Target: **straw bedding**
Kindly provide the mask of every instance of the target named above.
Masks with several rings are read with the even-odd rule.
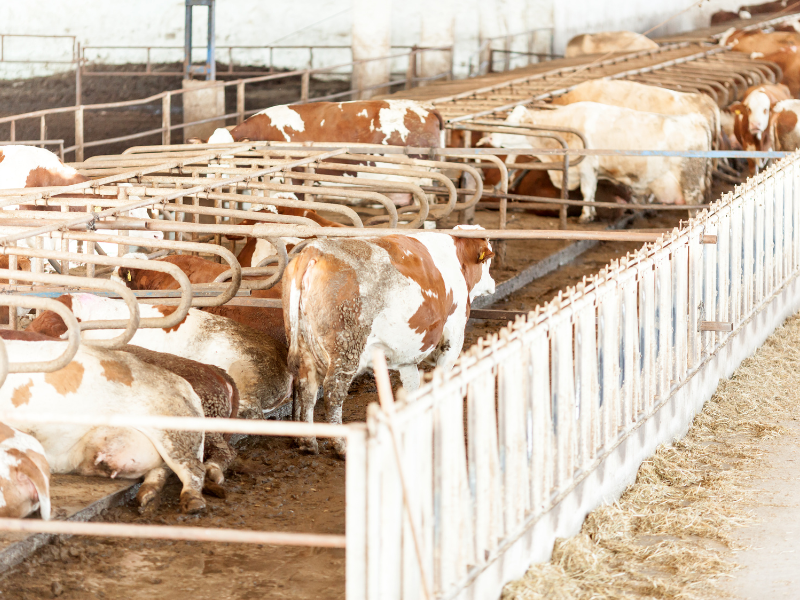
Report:
[[[682,439],[659,447],[654,456],[641,465],[636,480],[615,504],[600,507],[588,516],[578,536],[556,541],[550,563],[533,565],[522,579],[507,584],[502,600],[521,600],[681,598],[689,600],[720,597],[719,581],[736,567],[730,560],[731,530],[754,519],[743,501],[755,493],[749,485],[763,457],[760,441],[786,433],[780,423],[795,418],[800,402],[800,315],[790,318],[729,379],[721,383],[717,391],[694,420],[689,433]]]

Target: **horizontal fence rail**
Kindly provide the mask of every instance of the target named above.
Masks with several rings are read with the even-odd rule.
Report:
[[[575,534],[589,510],[618,496],[634,478],[640,463],[660,444],[684,433],[721,378],[727,377],[800,303],[800,154],[794,154],[725,196],[677,230],[612,264],[463,354],[452,372],[434,371],[431,380],[390,412],[372,404],[369,411],[366,462],[366,517],[362,517],[357,542],[368,559],[362,571],[349,573],[348,598],[401,599],[421,597],[423,589],[433,590],[435,599],[498,597],[505,582],[521,576],[531,562],[548,560],[554,539]],[[399,439],[399,461],[394,454],[392,435]],[[703,244],[703,236],[715,235],[715,244]],[[409,488],[404,506],[401,484]]]

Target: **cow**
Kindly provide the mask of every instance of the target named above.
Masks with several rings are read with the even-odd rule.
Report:
[[[578,35],[568,41],[565,51],[565,57],[569,58],[593,54],[616,52],[629,52],[658,49],[658,44],[645,36],[634,32],[626,31],[613,31]]]
[[[710,20],[710,25],[712,26],[740,19],[749,19],[753,16],[749,12],[741,10],[737,12],[727,11],[718,11],[712,14]]]
[[[761,58],[784,49],[800,46],[800,35],[796,32],[774,32],[766,33],[759,31],[747,31],[731,28],[720,36],[719,45],[724,46],[729,46],[731,50],[748,54],[753,58]]]
[[[129,344],[121,347],[121,351],[131,353],[144,363],[160,367],[177,375],[188,382],[199,398],[206,418],[236,418],[238,414],[239,396],[237,387],[233,379],[221,368],[181,357],[176,355],[153,351],[142,347]],[[237,453],[229,442],[230,435],[217,432],[205,432],[203,458],[207,486],[209,480],[218,485],[224,483],[224,475],[235,458]]]
[[[31,272],[30,259],[22,256],[17,256],[17,264],[18,270]],[[9,324],[9,307],[5,306],[0,306],[0,324]],[[0,257],[0,269],[9,269],[9,255],[3,254]],[[29,310],[21,308],[17,308],[18,315],[26,314]],[[10,281],[7,279],[0,279],[0,285],[7,285]]]
[[[781,48],[771,53],[761,56],[763,60],[772,62],[778,65],[782,71],[782,76],[781,83],[787,87],[790,91],[792,98],[800,97],[800,55],[798,51],[800,44],[786,48]]]
[[[196,513],[206,508],[202,494],[205,472],[202,462],[204,433],[167,430],[151,427],[95,426],[58,423],[25,422],[26,416],[156,416],[203,417],[203,411],[199,397],[184,379],[167,370],[145,363],[132,354],[82,344],[73,358],[64,368],[53,372],[9,374],[0,391],[0,410],[13,415],[20,431],[34,436],[42,444],[51,472],[131,479],[145,478],[137,494],[138,503],[144,508],[156,497],[166,476],[165,463],[183,483],[179,506],[184,513]],[[65,351],[66,342],[4,330],[2,334],[7,352],[17,363],[55,359]]]
[[[55,154],[45,149],[26,145],[6,145],[0,147],[0,189],[20,189],[24,188],[66,186],[81,183],[90,179],[78,173],[77,170],[64,164]],[[59,210],[58,207],[48,207],[52,210]]]
[[[700,115],[663,115],[590,102],[578,102],[553,110],[531,111],[521,106],[516,107],[505,121],[510,124],[528,124],[546,128],[554,126],[575,129],[583,133],[589,148],[608,149],[706,151],[711,150],[711,132],[705,118]],[[584,201],[594,201],[598,180],[602,179],[629,187],[634,195],[651,196],[661,203],[697,205],[702,202],[707,187],[708,159],[697,158],[625,156],[586,156],[575,168],[570,168],[567,184],[571,190],[580,187]],[[561,147],[549,139],[494,133],[487,137],[493,147],[533,148],[557,149]],[[586,222],[593,220],[596,212],[593,207],[584,206],[579,221]],[[570,147],[583,147],[579,139],[572,134],[562,134]],[[548,171],[553,184],[560,188],[562,184],[561,171]]]
[[[733,117],[733,132],[741,148],[747,151],[760,151],[765,149],[765,142],[763,135],[769,124],[772,107],[782,100],[792,99],[789,89],[781,84],[764,84],[748,88],[742,102],[734,103],[725,110]],[[754,175],[759,163],[757,159],[747,159],[749,174]]]
[[[495,292],[495,285],[489,271],[493,251],[487,239],[457,238],[445,233],[423,232],[415,234],[369,238],[313,240],[289,265],[284,275],[283,308],[289,348],[289,363],[296,382],[294,420],[312,422],[318,389],[322,384],[328,421],[341,424],[342,405],[353,379],[372,365],[372,353],[378,347],[385,352],[389,368],[398,370],[405,390],[412,391],[418,388],[420,379],[418,365],[425,360],[447,369],[452,367],[461,350],[471,302],[475,297]],[[318,453],[316,438],[304,438],[299,440],[302,450]],[[333,440],[334,450],[342,457],[346,454],[345,440],[337,438]]]
[[[714,136],[715,146],[720,133],[720,110],[717,104],[709,97],[703,94],[678,92],[659,87],[623,80],[593,79],[580,84],[564,94],[553,98],[552,103],[556,105],[566,105],[586,101],[593,102],[641,111],[652,112],[667,115],[687,115],[699,113],[705,117]]]
[[[278,308],[249,306],[238,306],[224,305],[202,308],[205,312],[230,319],[266,334],[285,348],[287,344],[284,329],[282,309]],[[179,289],[179,283],[168,274],[144,269],[118,267],[112,277],[120,281],[133,290],[164,290]],[[191,283],[211,283],[221,274],[230,269],[227,264],[221,264],[198,257],[185,255],[172,255],[157,260],[177,265],[187,275]],[[279,281],[271,288],[264,290],[251,290],[250,298],[281,299],[281,289]]]
[[[746,12],[752,15],[773,13],[782,11],[790,2],[794,4],[796,0],[775,0],[775,1],[751,5],[744,5],[739,8],[739,12]]]
[[[0,507],[0,518],[24,518],[38,509],[42,520],[49,520],[51,511],[50,496],[50,469],[41,443],[34,437],[0,422],[0,497],[3,501]]]
[[[239,392],[239,418],[260,418],[275,414],[291,397],[292,379],[286,364],[287,351],[284,345],[256,330],[231,320],[196,309],[190,309],[183,322],[169,328],[139,328],[129,343],[149,349],[172,354],[221,368],[231,376]],[[129,314],[127,307],[123,301],[81,293],[63,295],[56,299],[68,306],[79,320],[127,319]],[[56,312],[45,311],[25,329],[58,338],[67,328]],[[140,317],[162,317],[174,313],[175,306],[140,305]],[[104,339],[118,335],[118,330],[94,330],[83,332],[84,339]]]
[[[788,151],[793,151],[800,148],[800,127],[798,127],[798,119],[800,115],[800,100],[793,99],[779,102],[773,108],[769,127],[765,136],[766,140],[765,150]]]
[[[208,143],[228,143],[241,141],[322,142],[342,142],[435,148],[440,146],[443,123],[441,115],[432,105],[411,100],[400,100],[388,99],[345,102],[321,102],[293,105],[283,105],[273,106],[253,115],[232,129],[218,128],[209,139]]]

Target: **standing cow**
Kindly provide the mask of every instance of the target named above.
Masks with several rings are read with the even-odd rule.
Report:
[[[530,111],[521,106],[516,107],[505,121],[510,124],[534,125],[546,129],[553,126],[578,130],[584,135],[588,148],[611,149],[686,151],[690,150],[709,151],[711,147],[711,132],[705,118],[700,115],[673,116],[633,110],[591,102],[578,102],[554,110]],[[652,196],[658,202],[669,204],[702,204],[707,184],[708,159],[659,156],[655,157],[612,155],[608,156],[587,156],[575,167],[570,168],[567,183],[570,190],[580,187],[584,201],[594,201],[598,180],[602,179],[627,186],[636,195],[642,197]],[[488,136],[493,147],[558,149],[562,147],[552,139],[495,133]],[[595,207],[585,206],[580,217],[581,222],[588,222],[594,219]],[[571,148],[583,148],[580,140],[574,134],[562,134]],[[562,188],[562,171],[548,171],[553,184]]]
[[[407,236],[397,235],[375,238],[314,240],[287,267],[283,281],[283,306],[289,348],[289,364],[296,381],[294,419],[312,422],[318,389],[322,384],[328,421],[341,424],[342,404],[355,377],[371,367],[373,349],[380,348],[385,352],[389,368],[398,369],[404,388],[415,391],[420,381],[418,365],[425,360],[450,369],[461,351],[471,302],[476,296],[494,293],[495,285],[488,271],[494,253],[487,239],[458,238],[444,233],[426,232]],[[316,438],[300,439],[301,448],[318,453]],[[344,439],[334,439],[334,447],[342,457],[346,452]]]

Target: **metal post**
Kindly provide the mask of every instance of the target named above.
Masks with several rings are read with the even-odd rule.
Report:
[[[162,145],[168,145],[171,143],[171,93],[167,93],[162,99]]]
[[[305,70],[301,77],[301,95],[300,102],[303,103],[307,102],[309,98],[310,72],[310,70]]]
[[[207,44],[207,55],[206,80],[214,81],[216,78],[215,42],[215,0],[208,0],[208,26],[207,31],[208,35]]]
[[[46,138],[46,130],[45,115],[40,116],[40,140],[45,140]],[[44,144],[42,144],[41,147],[44,148]]]
[[[487,73],[491,73],[494,72],[493,66],[494,60],[494,49],[490,47],[488,49],[488,56]]]
[[[147,46],[146,53],[146,73],[150,73],[151,71],[151,48]]]
[[[190,0],[186,0],[185,13],[185,34],[184,57],[184,79],[191,79],[192,47],[192,10],[193,4]]]
[[[237,83],[237,106],[237,125],[242,123],[245,118],[245,82],[246,81],[242,80]]]
[[[83,107],[79,106],[75,112],[75,154],[76,162],[84,162],[84,116]]]
[[[11,121],[10,124],[10,141],[16,141],[16,136],[15,132],[16,128],[16,121]]]
[[[76,78],[76,100],[75,105],[79,107],[82,103],[82,63],[81,46],[79,41],[76,44],[77,51]]]
[[[409,54],[409,61],[407,70],[405,88],[406,90],[410,89],[414,86],[414,82],[417,76],[417,46],[412,46],[411,50]]]
[[[569,192],[569,179],[568,175],[569,163],[569,155],[566,151],[564,155],[563,173],[562,177],[561,196],[562,199],[567,200]],[[559,214],[559,228],[565,231],[568,227],[567,218],[567,205],[565,204],[560,207]]]

